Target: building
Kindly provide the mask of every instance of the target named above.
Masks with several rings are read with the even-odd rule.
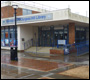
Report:
[[[36,41],[38,45],[39,46],[57,46],[57,40],[66,40],[67,44],[73,44],[74,42],[77,43],[83,41],[89,40],[89,18],[85,16],[80,16],[82,15],[76,14],[71,12],[71,9],[67,8],[68,9],[55,10],[51,11],[35,7],[36,6],[30,6],[23,4],[17,3],[13,1],[8,1],[1,4],[1,48],[4,49],[10,49],[10,46],[15,46],[15,37],[14,16],[14,9],[12,7],[13,4],[17,4],[19,7],[17,11],[17,32],[18,46],[18,50],[24,50],[26,45],[24,43],[30,44],[29,45],[29,47],[34,46],[36,46]]]

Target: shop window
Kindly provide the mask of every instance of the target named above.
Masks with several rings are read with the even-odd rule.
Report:
[[[13,26],[11,26],[10,29],[10,31],[13,31]]]
[[[14,38],[13,37],[13,32],[10,32],[10,39]]]
[[[1,28],[1,46],[15,46],[16,45],[16,40],[15,40],[15,27],[14,26],[10,26],[9,27],[7,26],[7,27],[3,27]],[[16,29],[16,30],[18,30]],[[19,41],[17,40],[17,41]],[[19,43],[17,42],[17,43]]]
[[[81,29],[77,27],[76,30],[80,30]]]
[[[5,32],[5,46],[9,46],[9,41],[8,36],[8,32]]]
[[[1,46],[5,46],[4,37],[4,32],[2,30],[1,35]]]
[[[1,31],[4,31],[4,27],[3,28],[2,26]]]
[[[81,42],[86,40],[86,33],[85,28],[81,28],[77,27],[76,30],[76,43]]]
[[[8,32],[5,32],[5,37],[7,40],[8,36]]]
[[[4,27],[2,27],[1,30],[1,46],[5,46],[4,37]]]
[[[8,27],[5,27],[5,31],[8,32]]]
[[[5,43],[3,39],[1,41],[1,46],[5,46]]]
[[[4,32],[1,32],[1,39],[4,39]]]

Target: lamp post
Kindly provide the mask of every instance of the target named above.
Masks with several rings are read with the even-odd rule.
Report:
[[[15,14],[14,12],[15,18],[15,28],[14,26],[15,32],[15,44],[16,46],[15,47],[11,47],[11,60],[18,61],[17,52],[17,31],[16,18],[16,10],[18,9],[18,5],[12,5],[13,9],[14,7]]]
[[[14,9],[15,13],[14,12],[15,16],[15,34],[16,46],[17,48],[17,31],[16,28],[17,30],[16,19],[16,13],[17,15],[16,10],[18,9],[18,5],[12,5]]]

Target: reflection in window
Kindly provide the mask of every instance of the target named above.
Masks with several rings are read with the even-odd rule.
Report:
[[[13,31],[13,26],[10,26],[10,31]]]
[[[25,15],[32,14],[32,10],[24,9],[23,10],[23,15]]]
[[[10,32],[10,39],[14,38],[13,37],[13,32]]]
[[[4,28],[2,26],[1,31],[4,31]]]

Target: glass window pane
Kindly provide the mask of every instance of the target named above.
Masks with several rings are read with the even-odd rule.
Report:
[[[65,27],[64,30],[67,30],[67,27]]]
[[[9,39],[5,39],[5,46],[9,46]]]
[[[5,44],[4,40],[1,40],[1,46],[5,46]]]
[[[13,26],[10,26],[10,31],[13,31]]]
[[[8,31],[8,27],[5,27],[5,31]]]
[[[14,40],[12,39],[10,39],[10,46],[14,46]]]
[[[27,9],[23,9],[23,15],[27,15],[28,14],[28,10]]]
[[[28,14],[32,14],[32,11],[30,10],[28,10]]]
[[[10,39],[14,38],[13,37],[13,32],[10,32]]]
[[[4,39],[4,32],[1,32],[1,39]]]
[[[8,38],[8,32],[5,32],[5,38]]]
[[[67,33],[67,31],[64,31],[64,33]]]
[[[4,27],[3,28],[2,26],[1,31],[4,31]]]

